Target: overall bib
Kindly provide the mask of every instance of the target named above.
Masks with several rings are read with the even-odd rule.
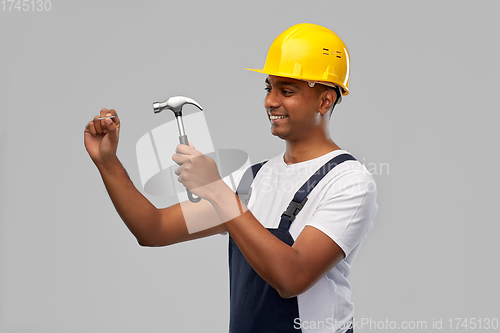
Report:
[[[230,284],[230,316],[229,333],[294,333],[301,332],[300,325],[297,297],[286,299],[282,298],[276,290],[258,275],[245,258],[233,239],[229,235],[229,262]],[[293,246],[294,240],[289,232],[290,225],[307,201],[307,195],[330,170],[337,165],[347,160],[356,160],[350,154],[342,154],[333,158],[316,171],[308,180],[295,194],[293,199],[281,217],[279,228],[266,228],[272,234],[287,245]],[[254,165],[246,171],[237,189],[237,193],[247,205],[251,190],[250,186],[258,171],[265,162]]]

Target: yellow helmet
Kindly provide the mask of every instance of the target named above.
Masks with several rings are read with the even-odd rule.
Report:
[[[348,95],[349,69],[349,56],[347,48],[341,39],[332,31],[324,27],[313,24],[304,23],[295,25],[286,30],[277,37],[272,44],[268,52],[265,64],[263,69],[246,69],[270,75],[292,78],[307,81],[311,83],[318,83],[330,86],[339,86],[342,90],[342,95]]]

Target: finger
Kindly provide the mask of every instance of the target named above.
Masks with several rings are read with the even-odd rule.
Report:
[[[90,131],[90,133],[94,136],[98,135],[97,134],[97,130],[96,132],[95,126],[93,121],[89,122],[89,123],[88,127]]]
[[[100,116],[101,118],[105,117],[109,117],[114,116],[114,118],[110,118],[114,120],[113,121],[117,126],[117,128],[119,128],[120,122],[117,112],[113,109],[109,109],[103,108],[100,112]],[[100,125],[104,126],[104,122]],[[104,119],[100,120],[102,121],[106,120]]]
[[[93,121],[95,129],[97,134],[102,134],[101,120],[97,119],[100,117],[98,116],[96,116]]]
[[[102,131],[104,134],[108,133],[107,124],[107,119],[100,119],[100,124]],[[100,111],[100,118],[107,117],[111,116],[112,115],[107,108],[102,108]]]
[[[181,168],[182,168],[182,166],[178,168],[177,167],[174,171],[174,172],[177,176],[181,176],[180,175],[182,172]]]
[[[178,154],[186,154],[187,152],[187,148],[189,147],[183,144],[180,144],[176,146],[176,151],[174,151]]]
[[[120,126],[120,121],[117,112],[113,109],[109,109],[107,113],[109,113],[109,116],[114,116],[114,118],[112,118],[112,120],[118,129]]]
[[[100,119],[100,122],[103,133],[104,134],[108,133],[109,127],[109,125],[113,123],[112,120],[113,119],[106,118],[104,119]],[[110,115],[110,113],[108,113],[104,116],[107,117],[111,116]]]
[[[101,117],[106,119],[101,119],[101,124],[103,131],[103,133],[108,133],[108,130],[113,130],[117,134],[119,133],[120,127],[120,121],[118,116],[115,110],[114,109],[110,109],[106,114]]]
[[[189,160],[189,157],[186,155],[177,153],[172,156],[172,160],[179,165],[183,165],[185,163]]]
[[[100,110],[100,117],[105,117],[106,113],[110,112],[107,110],[109,109],[103,108]]]
[[[118,136],[117,125],[111,120],[113,119],[106,119],[104,120],[106,127],[107,130],[104,131],[108,132],[110,142],[114,144],[117,144],[118,140]]]
[[[189,155],[194,156],[199,155],[199,153],[194,147],[182,144],[179,144],[176,148],[176,153],[185,155]]]

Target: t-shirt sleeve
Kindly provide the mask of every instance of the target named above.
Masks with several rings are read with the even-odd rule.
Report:
[[[377,193],[376,186],[373,177],[365,170],[356,170],[341,176],[326,187],[323,198],[311,218],[306,224],[314,227],[322,231],[327,235],[341,247],[347,257],[352,250],[366,237],[368,232],[373,226],[374,218],[378,208],[376,201]]]

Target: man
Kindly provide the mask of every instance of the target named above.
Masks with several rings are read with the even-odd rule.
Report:
[[[180,182],[194,194],[204,199],[198,203],[185,202],[163,209],[157,209],[136,190],[116,156],[120,123],[116,110],[101,109],[100,117],[116,116],[112,119],[90,121],[85,130],[85,146],[101,175],[112,201],[123,220],[142,246],[163,246],[201,237],[228,232],[230,240],[229,256],[231,288],[231,307],[230,332],[352,332],[353,305],[348,277],[351,265],[362,241],[372,227],[377,208],[375,186],[371,176],[362,165],[335,144],[329,133],[329,119],[334,107],[348,91],[349,61],[346,47],[337,35],[323,27],[311,24],[299,24],[288,29],[275,39],[269,51],[264,69],[256,71],[268,74],[266,81],[267,94],[264,103],[271,125],[271,133],[287,142],[285,152],[262,165],[251,185],[252,191],[247,206],[220,178],[214,161],[196,150],[192,143],[187,146],[179,145],[172,158],[180,166],[176,171]],[[194,219],[206,221],[210,228],[189,234],[186,222]]]

